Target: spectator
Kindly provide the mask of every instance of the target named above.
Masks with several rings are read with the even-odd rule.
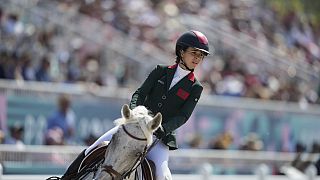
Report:
[[[71,108],[71,101],[69,96],[65,94],[61,94],[58,99],[57,110],[54,111],[52,115],[48,118],[48,123],[46,135],[46,144],[62,144],[66,143],[73,138],[74,134],[75,122],[75,115],[72,109]]]
[[[263,146],[264,146],[262,141],[261,141],[256,133],[250,133],[248,136],[244,137],[242,144],[240,146],[240,150],[244,150],[257,151],[263,150]]]
[[[24,145],[23,140],[24,128],[19,124],[15,124],[15,125],[9,128],[10,136],[10,137],[5,140],[5,144],[15,144],[19,146],[23,146]]]
[[[201,148],[203,143],[203,138],[201,134],[197,133],[195,134],[190,134],[190,136],[185,139],[187,139],[186,144],[184,148]]]
[[[48,82],[51,81],[50,72],[49,73],[50,67],[50,62],[48,58],[49,57],[43,57],[39,68],[37,70],[35,76],[36,76],[36,80],[39,81],[44,81]]]
[[[23,24],[19,21],[19,15],[15,14],[16,13],[12,13],[8,15],[7,20],[4,24],[4,32],[10,35],[18,34],[21,33]]]
[[[0,79],[5,79],[6,78],[5,63],[5,53],[1,52],[0,57]]]
[[[4,144],[5,142],[5,134],[0,128],[0,144]]]
[[[24,80],[35,80],[35,71],[33,67],[31,58],[29,54],[23,54],[22,59],[21,57],[22,65],[21,70],[22,76]]]
[[[64,134],[63,130],[59,127],[55,127],[48,129],[48,130],[45,136],[45,141],[46,139],[45,145],[63,145],[65,144],[64,139]]]
[[[297,142],[296,145],[295,151],[298,153],[302,153],[306,151],[306,146],[300,142]]]
[[[1,6],[0,9],[0,28],[1,30],[2,22],[3,14],[3,10]]]
[[[211,142],[209,144],[209,148],[212,149],[218,149],[225,150],[230,148],[230,146],[233,142],[233,138],[231,134],[227,132],[225,132],[221,134],[217,137],[211,140]]]

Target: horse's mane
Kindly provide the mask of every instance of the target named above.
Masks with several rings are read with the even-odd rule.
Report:
[[[139,123],[139,124],[143,131],[147,139],[148,144],[149,146],[152,142],[152,137],[153,131],[152,133],[149,129],[148,131],[147,125],[153,118],[153,117],[150,113],[146,107],[142,106],[138,106],[132,110],[131,111],[131,117],[128,119],[126,119],[122,114],[122,118],[117,118],[119,119],[114,120],[114,124],[118,126],[127,124],[132,123]]]

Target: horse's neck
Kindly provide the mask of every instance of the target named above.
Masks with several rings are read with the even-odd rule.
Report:
[[[121,150],[113,149],[109,151],[108,150],[108,154],[105,160],[105,164],[103,165],[107,165],[112,166],[112,168],[121,174],[122,174],[126,172],[132,167],[136,159],[132,158],[133,157],[123,155],[123,153],[121,153]]]
[[[121,157],[121,152],[115,148],[113,148],[112,141],[109,143],[109,147],[107,148],[105,160],[102,166],[103,167],[109,166],[118,173],[122,175],[130,170],[131,167],[133,166],[132,160],[126,157],[122,156]],[[112,180],[114,179],[114,175],[111,175],[110,172],[104,171],[100,171],[100,172],[97,179]],[[121,160],[123,159],[127,160],[125,161]],[[132,178],[132,180],[134,180],[134,178]],[[131,180],[131,177],[129,179]]]

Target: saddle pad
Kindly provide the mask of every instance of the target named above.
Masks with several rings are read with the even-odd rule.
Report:
[[[101,163],[102,163],[105,157],[105,155],[108,145],[104,144],[104,145],[99,146],[88,153],[88,154],[84,159],[80,165],[78,171],[79,172],[83,170],[84,168],[89,167],[98,163],[101,161]]]

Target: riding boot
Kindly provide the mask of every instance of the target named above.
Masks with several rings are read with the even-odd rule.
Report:
[[[76,176],[78,172],[79,167],[82,161],[85,157],[85,150],[83,150],[78,156],[71,164],[68,168],[67,170],[61,178],[63,180],[71,180],[76,177]]]

